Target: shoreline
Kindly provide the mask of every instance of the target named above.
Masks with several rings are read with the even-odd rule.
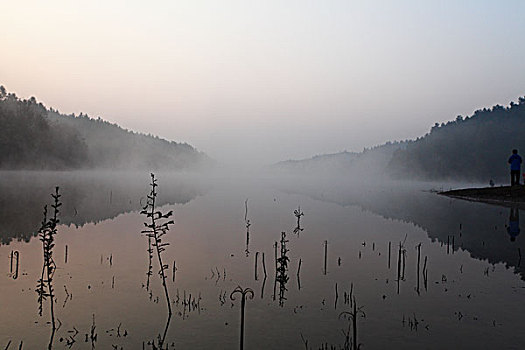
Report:
[[[518,185],[516,186],[509,186],[493,187],[477,188],[457,189],[448,191],[438,192],[439,195],[471,201],[492,204],[509,207],[517,207],[525,210],[525,185]]]

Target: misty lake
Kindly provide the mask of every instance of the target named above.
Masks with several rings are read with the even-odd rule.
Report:
[[[164,213],[173,210],[174,223],[162,240],[169,244],[162,253],[173,316],[169,317],[156,254],[153,258],[148,287],[149,258],[147,237],[141,233],[148,218],[140,213],[150,189],[149,173],[75,173],[1,172],[0,179],[0,349],[44,349],[52,340],[52,349],[155,349],[163,342],[163,349],[239,349],[241,304],[241,293],[231,294],[237,287],[250,288],[245,303],[244,349],[351,349],[354,338],[352,319],[355,315],[357,340],[363,349],[521,349],[525,340],[521,327],[525,318],[525,282],[521,259],[525,238],[516,229],[525,215],[521,209],[450,199],[430,191],[446,185],[425,183],[415,185],[399,182],[382,182],[372,185],[346,179],[287,178],[276,180],[265,178],[230,179],[226,176],[210,179],[188,175],[158,174],[158,209]],[[53,257],[56,268],[53,278],[56,331],[52,334],[49,297],[42,304],[41,317],[36,289],[43,267],[43,249],[37,233],[43,217],[43,206],[51,203],[55,186],[59,186],[62,197]]]

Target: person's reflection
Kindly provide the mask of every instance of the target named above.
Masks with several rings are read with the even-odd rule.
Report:
[[[510,209],[509,224],[507,227],[507,231],[510,236],[510,240],[513,242],[515,241],[520,232],[519,223],[519,209],[516,207]]]

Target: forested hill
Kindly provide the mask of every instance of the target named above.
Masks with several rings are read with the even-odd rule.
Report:
[[[427,179],[450,179],[479,181],[488,183],[491,179],[497,182],[508,182],[509,166],[506,161],[514,148],[518,149],[522,155],[525,151],[525,98],[520,97],[518,103],[511,102],[510,107],[495,106],[490,109],[477,110],[472,116],[464,118],[459,116],[453,121],[440,125],[436,123],[429,133],[423,137],[409,143],[406,147],[395,152],[386,170],[394,177],[411,177]]]
[[[98,118],[94,119],[83,114],[79,116],[62,114],[52,109],[48,109],[34,98],[27,100],[19,99],[14,93],[7,93],[4,87],[0,85],[0,158],[0,169],[29,169],[56,170],[79,169],[126,169],[171,170],[196,169],[210,166],[212,162],[208,156],[185,143],[178,143],[153,136],[132,132]]]
[[[346,151],[332,154],[318,155],[308,159],[283,161],[273,165],[273,169],[281,172],[288,173],[323,175],[338,175],[364,177],[374,176],[380,174],[384,174],[387,166],[392,158],[393,153],[399,149],[406,146],[406,142],[388,142],[385,144],[364,150],[361,152],[348,152]]]
[[[309,159],[283,161],[273,167],[282,171],[306,174],[315,173],[341,175],[352,177],[365,178],[378,174],[384,174],[393,178],[402,179],[477,181],[488,184],[491,179],[497,183],[508,183],[509,171],[507,160],[514,148],[518,149],[521,155],[525,155],[525,97],[520,97],[517,104],[512,101],[508,107],[497,105],[489,109],[485,108],[477,111],[471,116],[464,118],[460,115],[454,120],[440,125],[436,123],[426,135],[415,140],[391,142],[357,153],[344,152],[333,154],[316,156]]]

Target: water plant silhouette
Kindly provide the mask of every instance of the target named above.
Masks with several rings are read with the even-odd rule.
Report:
[[[308,343],[308,341],[303,335],[301,331],[300,336],[302,341],[305,346],[305,349],[308,350],[309,350]]]
[[[261,299],[265,298],[264,297],[264,290],[267,278],[267,277],[265,274],[261,288]]]
[[[243,289],[242,287],[238,286],[234,289],[230,295],[230,298],[233,302],[235,299],[234,295],[238,293],[242,294],[241,295],[241,316],[240,339],[240,349],[243,350],[244,344],[244,328],[245,312],[245,308],[246,296],[248,295],[251,300],[254,296],[254,292],[251,288],[247,288]]]
[[[245,202],[245,214],[244,218],[245,222],[247,221],[248,207],[248,199],[246,199]]]
[[[63,307],[64,309],[68,301],[72,299],[72,294],[70,294],[68,290],[66,285],[64,285],[64,290],[66,294],[66,298],[64,300]]]
[[[283,308],[284,304],[286,288],[286,284],[289,280],[289,276],[287,275],[289,258],[287,255],[289,249],[287,249],[286,244],[289,240],[286,240],[286,233],[281,231],[280,250],[280,256],[276,260],[276,282],[279,283],[279,305]]]
[[[396,278],[397,286],[397,294],[399,294],[400,290],[400,281],[404,281],[405,279],[406,254],[405,241],[406,243],[407,236],[405,236],[405,238],[403,242],[399,242],[398,258],[397,265],[397,280]]]
[[[345,332],[345,343],[342,349],[349,350],[359,350],[363,344],[359,343],[357,335],[358,334],[357,327],[357,320],[359,316],[364,317],[365,319],[366,315],[363,310],[363,306],[358,307],[354,296],[353,301],[353,308],[351,311],[347,311],[341,312],[339,316],[340,318],[344,317],[348,318],[349,322],[349,327],[347,332]],[[352,332],[352,336],[350,339],[350,329]]]
[[[298,210],[294,210],[294,214],[297,219],[297,225],[294,229],[293,232],[298,235],[299,235],[300,232],[304,230],[304,228],[301,228],[300,224],[300,220],[301,216],[304,216],[304,214],[301,210],[299,205]]]
[[[155,211],[156,198],[158,194],[157,190],[158,184],[154,174],[151,172],[151,188],[150,192],[147,196],[146,204],[141,212],[144,216],[145,214],[150,223],[146,222],[144,224],[147,229],[140,231],[143,233],[151,240],[151,246],[156,252],[157,259],[159,264],[159,273],[165,294],[168,311],[169,319],[171,318],[172,312],[168,289],[166,281],[166,271],[169,265],[165,265],[162,260],[162,254],[165,250],[165,247],[170,244],[161,240],[166,235],[169,230],[169,225],[175,224],[173,220],[168,220],[173,214],[172,210],[166,213],[162,213],[161,211]]]
[[[339,284],[335,283],[335,297],[334,308],[337,309],[337,305],[339,296],[338,289],[338,285]]]
[[[326,275],[327,273],[327,240],[325,240],[324,243],[324,267],[323,274]]]
[[[62,204],[60,201],[59,187],[55,187],[55,193],[51,194],[54,203],[51,205],[53,212],[52,216],[48,219],[47,214],[47,205],[44,206],[43,213],[43,219],[40,228],[38,232],[39,238],[42,243],[43,251],[43,265],[40,278],[37,283],[36,292],[38,296],[39,315],[42,316],[43,312],[43,301],[49,299],[51,321],[52,327],[52,332],[49,345],[49,349],[51,349],[56,327],[54,309],[55,296],[52,281],[53,283],[53,277],[56,270],[56,265],[53,258],[53,249],[55,245],[55,237],[57,233],[57,226],[59,221],[58,216],[60,211],[59,208]]]
[[[249,221],[249,219],[246,224],[247,231],[246,234],[246,246],[245,251],[246,257],[249,257],[250,252],[249,249],[249,226],[251,225]]]
[[[153,254],[152,241],[152,237],[148,235],[148,250],[147,248],[148,256],[148,272],[146,273],[147,277],[146,286],[146,290],[149,291],[150,282],[150,278],[153,273]]]
[[[302,261],[301,257],[299,260],[297,272],[296,276],[297,276],[298,288],[300,291],[301,287],[300,278],[300,273]]]
[[[178,269],[176,266],[176,262],[174,259],[173,263],[172,276],[172,282],[175,282],[176,276],[176,272]]]
[[[353,287],[353,283],[351,283],[350,286],[350,292],[344,291],[344,304],[352,306],[352,299]]]
[[[4,350],[8,350],[12,342],[12,340],[9,340],[5,348],[4,349]],[[24,341],[21,341],[18,348],[20,350],[22,350],[23,342]]]
[[[20,255],[18,251],[11,251],[10,258],[10,274],[12,277],[12,278],[16,280],[18,278],[19,274],[19,265]],[[16,263],[16,264],[14,272],[13,271],[13,263],[15,259]]]
[[[273,300],[276,300],[276,288],[277,284],[278,268],[278,243],[276,242],[274,242],[274,254],[275,270],[275,274],[273,292]]]
[[[172,315],[170,314],[166,322],[163,333],[161,334],[160,332],[157,336],[157,339],[153,339],[146,344],[150,345],[152,350],[166,350],[170,348],[169,344],[166,344],[166,337],[169,326],[171,321],[171,317]],[[144,347],[144,342],[143,344],[143,349]]]
[[[245,202],[245,214],[244,218],[246,229],[246,247],[245,251],[246,257],[248,257],[250,252],[249,251],[249,240],[250,232],[249,230],[251,225],[250,221],[247,217],[248,213],[248,199],[246,199]]]

